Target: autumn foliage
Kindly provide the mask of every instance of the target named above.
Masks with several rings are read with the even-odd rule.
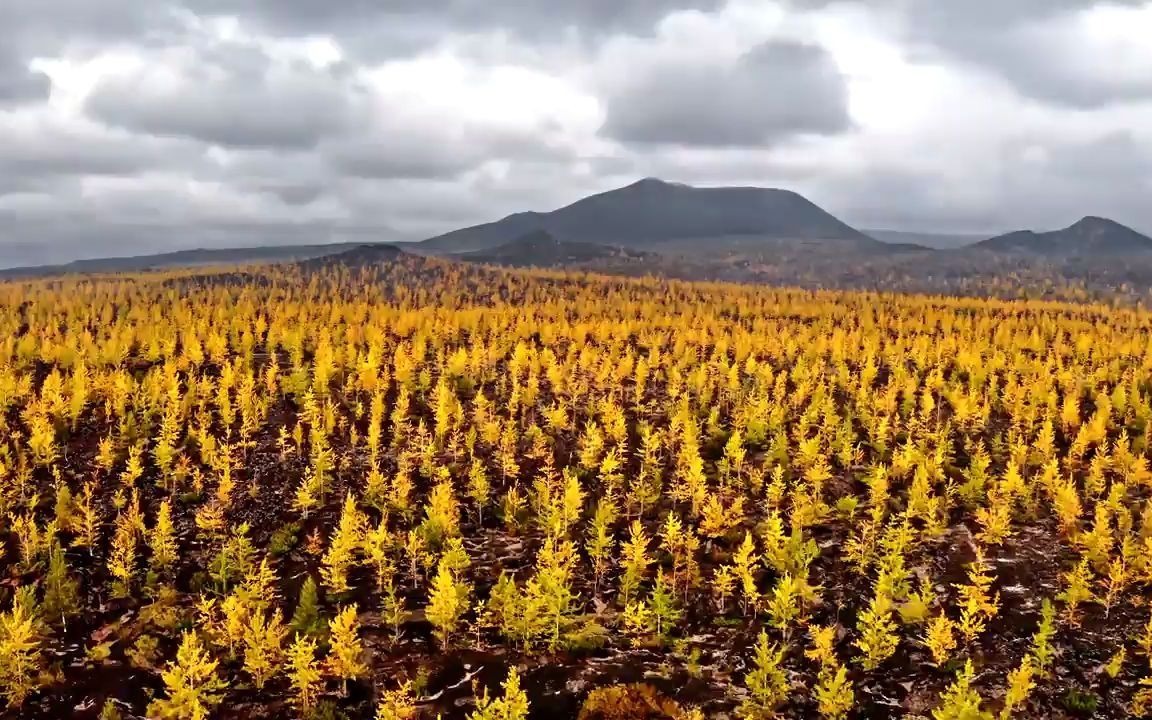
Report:
[[[1043,302],[808,291],[469,267],[433,260],[400,260],[385,266],[312,265],[41,280],[0,285],[0,697],[12,717],[64,717],[77,708],[121,707],[155,718],[251,717],[520,718],[613,715],[626,700],[656,717],[876,717],[913,711],[932,718],[1053,717],[1095,703],[1096,717],[1122,717],[1152,708],[1152,628],[1146,599],[1152,585],[1152,315],[1138,309]]]

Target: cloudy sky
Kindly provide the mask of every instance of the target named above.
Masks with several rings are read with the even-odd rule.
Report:
[[[587,194],[650,176],[702,185],[749,184],[794,189],[859,227],[974,233],[1067,225],[1085,214],[1106,215],[1152,233],[1152,1],[1125,0],[232,0],[0,0],[0,265],[191,247],[377,239],[417,239],[525,209],[553,209]]]

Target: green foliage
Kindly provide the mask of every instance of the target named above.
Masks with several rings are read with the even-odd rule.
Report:
[[[302,584],[296,608],[290,623],[290,627],[294,632],[318,638],[325,638],[327,631],[327,623],[320,613],[319,591],[318,586],[313,577],[309,575]]]
[[[270,537],[266,550],[267,555],[272,558],[277,558],[288,554],[298,544],[301,527],[300,522],[291,522],[277,528]]]
[[[492,591],[486,608],[492,620],[505,636],[528,646],[541,640],[552,650],[560,646],[572,623],[575,596],[570,586],[575,560],[575,547],[570,541],[556,541],[547,537],[538,555],[535,574],[521,589],[510,575],[503,574]]]
[[[566,649],[576,652],[590,652],[598,650],[606,646],[610,641],[612,636],[608,629],[598,622],[589,618],[564,635],[561,645]]]
[[[1071,712],[1085,716],[1089,716],[1096,712],[1099,704],[1099,698],[1091,692],[1075,688],[1071,688],[1062,696],[1061,701],[1062,706]]]
[[[49,622],[63,624],[80,610],[79,582],[69,573],[67,560],[63,549],[57,542],[50,553],[48,570],[44,580],[44,594],[41,608],[44,616]]]
[[[242,580],[256,568],[256,551],[248,535],[249,528],[248,524],[242,524],[233,530],[219,551],[209,563],[209,572],[218,592],[225,593],[233,584]]]
[[[156,662],[159,657],[159,642],[155,636],[146,634],[138,637],[131,647],[125,651],[125,656],[133,667],[144,670],[153,670],[156,666]]]

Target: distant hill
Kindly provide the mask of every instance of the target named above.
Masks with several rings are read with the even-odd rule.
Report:
[[[624,248],[584,242],[564,241],[560,240],[547,231],[537,230],[506,243],[491,248],[459,254],[457,258],[469,261],[518,267],[552,267],[578,265],[600,262],[642,261],[648,254]]]
[[[76,273],[97,273],[126,272],[150,269],[267,262],[283,262],[308,259],[335,254],[362,247],[363,243],[343,243],[339,244],[299,245],[217,249],[195,249],[148,255],[79,260],[67,264],[0,269],[0,278],[34,277]]]
[[[867,246],[881,249],[887,246],[854,229],[795,192],[752,187],[701,188],[649,178],[618,189],[594,195],[555,211],[517,213],[498,221],[454,231],[419,243],[420,251],[447,254],[470,252],[496,247],[538,230],[545,231],[562,242],[577,242],[657,250],[661,244],[676,240],[698,240],[701,252],[707,252],[710,238],[759,237],[771,239],[831,241],[843,246]]]
[[[920,246],[935,249],[955,249],[971,245],[986,239],[986,235],[938,233],[933,233],[909,231],[900,231],[877,229],[863,229],[862,232],[877,240],[897,246]]]
[[[999,236],[974,244],[972,249],[1001,253],[1012,253],[1057,258],[1083,257],[1090,258],[1152,255],[1152,239],[1110,219],[1089,216],[1062,230],[1038,233],[1030,230],[1018,231]]]
[[[358,244],[338,252],[325,254],[301,260],[298,264],[307,269],[319,269],[339,265],[351,267],[366,266],[395,261],[408,254],[394,244]]]

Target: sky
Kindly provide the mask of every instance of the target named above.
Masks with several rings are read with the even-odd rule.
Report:
[[[1126,0],[258,0],[0,0],[0,266],[183,248],[374,240],[416,240],[524,210],[548,210],[646,176],[699,185],[751,185],[794,189],[856,227],[980,234],[1067,226],[1084,215],[1102,215],[1152,233],[1152,2]]]

